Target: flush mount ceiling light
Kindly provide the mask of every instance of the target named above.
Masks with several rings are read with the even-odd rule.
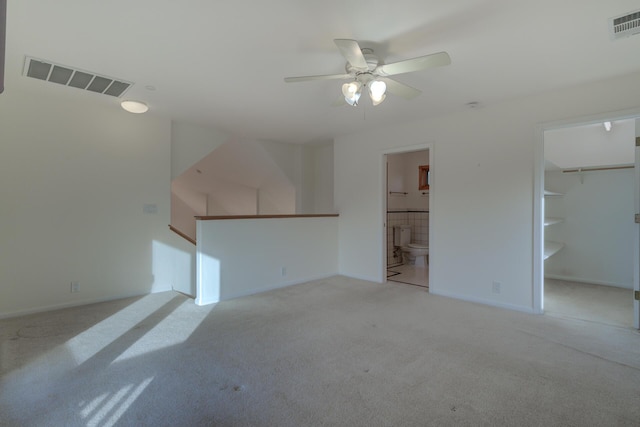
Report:
[[[149,108],[146,103],[140,101],[130,100],[125,100],[121,102],[122,108],[127,111],[131,113],[139,114],[147,112]]]
[[[362,48],[356,40],[342,39],[335,39],[334,42],[347,62],[345,66],[346,73],[340,74],[288,77],[283,80],[288,83],[316,80],[345,79],[353,80],[342,85],[342,95],[345,97],[333,105],[346,105],[357,106],[363,88],[368,87],[369,95],[374,106],[384,102],[387,92],[406,99],[411,99],[419,95],[421,91],[389,77],[395,75],[419,71],[434,67],[449,65],[451,61],[449,55],[445,52],[441,52],[392,63],[386,64],[374,54],[372,49]]]

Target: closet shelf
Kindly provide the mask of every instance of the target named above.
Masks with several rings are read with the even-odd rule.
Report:
[[[544,244],[544,260],[545,260],[552,256],[562,249],[564,246],[564,244],[559,242],[549,241],[545,241]]]
[[[564,220],[563,218],[549,217],[545,217],[544,220],[544,226],[547,226],[563,222]]]

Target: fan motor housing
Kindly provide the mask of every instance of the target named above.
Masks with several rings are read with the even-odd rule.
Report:
[[[368,71],[357,69],[347,62],[345,66],[345,69],[347,73],[356,75],[366,73],[371,73],[381,64],[380,60],[377,56],[373,54],[373,50],[366,48],[361,49],[361,50],[366,61],[368,66]]]

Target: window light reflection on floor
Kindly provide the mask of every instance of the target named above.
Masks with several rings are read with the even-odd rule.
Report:
[[[88,427],[98,426],[105,427],[110,427],[116,424],[119,419],[143,392],[155,377],[149,377],[133,388],[133,384],[124,386],[109,398],[108,395],[104,394],[96,398],[88,404],[81,413],[84,418],[92,417],[86,422]],[[101,403],[107,398],[105,404]],[[105,421],[103,420],[108,416],[110,417]]]

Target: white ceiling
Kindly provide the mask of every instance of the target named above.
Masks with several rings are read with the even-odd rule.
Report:
[[[544,131],[544,152],[546,163],[546,170],[581,168],[628,165],[635,164],[635,140],[636,130],[635,119],[612,121],[612,128],[607,132],[602,123],[598,123]]]
[[[611,42],[608,30],[608,18],[639,9],[638,0],[467,0],[325,1],[275,0],[268,1],[138,0],[8,0],[8,10],[5,91],[35,91],[117,105],[117,99],[21,76],[25,54],[27,55],[137,83],[125,96],[148,102],[153,115],[211,126],[239,137],[297,143],[325,142],[342,133],[455,112],[474,100],[486,105],[521,96],[634,72],[640,70],[640,35]],[[329,106],[339,96],[341,80],[284,84],[285,76],[343,73],[345,62],[333,42],[334,37],[358,39],[363,47],[370,47],[388,63],[441,51],[449,52],[453,65],[396,77],[424,92],[420,97],[409,101],[391,96],[377,108],[365,102],[355,108]]]

